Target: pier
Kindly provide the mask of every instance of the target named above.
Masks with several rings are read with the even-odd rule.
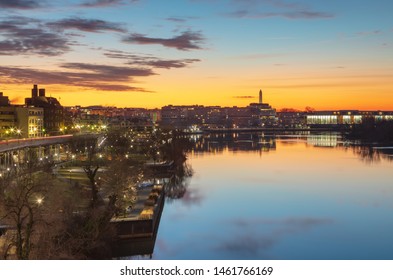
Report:
[[[138,189],[137,200],[131,209],[112,218],[111,223],[114,227],[117,238],[113,246],[113,256],[118,257],[137,255],[151,255],[153,252],[158,228],[165,201],[164,185],[154,184],[156,185],[140,188]]]

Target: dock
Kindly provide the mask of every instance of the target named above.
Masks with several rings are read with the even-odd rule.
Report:
[[[157,233],[165,201],[164,186],[158,184],[138,189],[137,200],[130,211],[112,218],[110,222],[114,226],[117,238],[113,246],[113,255],[116,257],[120,257],[138,255],[151,255],[153,252]]]

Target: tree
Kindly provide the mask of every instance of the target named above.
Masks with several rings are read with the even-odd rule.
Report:
[[[90,149],[89,148],[86,162],[83,165],[83,169],[90,182],[91,196],[91,206],[94,207],[97,205],[98,199],[98,188],[96,180],[97,170],[98,172],[99,166],[97,160],[94,158],[96,157],[95,146],[92,146],[94,147]]]
[[[312,113],[316,111],[315,108],[308,106],[306,107],[305,108],[305,112],[310,113]]]
[[[96,176],[100,166],[99,162],[97,158],[98,147],[97,142],[97,138],[74,137],[74,138],[70,145],[72,153],[77,156],[76,160],[71,162],[73,165],[77,165],[81,167],[85,173],[89,181],[89,185],[91,194],[91,201],[90,206],[93,208],[97,206],[98,200],[98,187],[96,179]]]
[[[42,222],[43,207],[43,202],[47,184],[45,177],[48,178],[47,176],[43,176],[24,170],[18,170],[15,172],[2,176],[2,188],[0,197],[3,215],[0,219],[10,225],[10,226],[15,233],[12,238],[8,250],[14,245],[16,252],[17,259],[29,259],[32,250],[34,238],[34,234],[38,223]],[[9,253],[5,251],[5,256]]]

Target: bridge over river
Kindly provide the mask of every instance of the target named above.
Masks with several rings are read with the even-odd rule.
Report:
[[[15,167],[19,164],[28,160],[32,153],[41,161],[47,160],[49,159],[58,162],[64,161],[70,159],[71,155],[71,144],[76,141],[83,142],[83,141],[87,143],[93,140],[97,141],[103,135],[99,134],[85,134],[81,135],[66,135],[42,137],[37,138],[15,139],[4,140],[0,141],[0,170],[10,170],[10,168]]]

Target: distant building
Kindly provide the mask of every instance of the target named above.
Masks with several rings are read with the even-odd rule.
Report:
[[[334,111],[316,111],[311,113],[307,113],[306,120],[308,126],[313,127],[337,127],[348,126],[362,123],[366,119],[372,119],[376,121],[376,122],[386,120],[393,120],[393,112],[389,111],[370,111],[348,110],[338,110]]]
[[[271,107],[268,103],[263,103],[263,99],[262,90],[260,90],[259,93],[259,103],[252,103],[247,107],[250,111],[252,118],[251,123],[252,121],[252,126],[272,126],[276,124],[277,123],[276,116],[276,110]]]
[[[278,112],[277,114],[279,126],[282,128],[304,128],[307,126],[306,123],[306,114],[308,113],[297,111],[286,111],[284,112]]]
[[[185,129],[192,126],[197,126],[205,128],[238,128],[274,126],[277,122],[276,114],[276,110],[266,103],[262,103],[262,92],[260,89],[259,96],[259,103],[252,103],[246,107],[227,107],[194,105],[188,106],[176,106],[170,105],[162,107],[161,112],[161,120],[160,124],[165,127],[173,127]]]
[[[16,128],[16,122],[15,107],[11,106],[8,97],[3,95],[3,92],[0,92],[0,136],[1,138],[10,136],[11,132],[11,128],[12,129]]]
[[[44,122],[43,126],[46,134],[58,134],[63,129],[64,125],[64,112],[63,108],[60,103],[57,99],[53,97],[49,97],[45,96],[45,89],[39,89],[35,84],[32,90],[31,98],[25,98],[25,106],[31,106],[43,108],[44,116]]]
[[[4,96],[2,91],[1,93],[0,91],[0,106],[10,106],[10,102],[8,96]]]

